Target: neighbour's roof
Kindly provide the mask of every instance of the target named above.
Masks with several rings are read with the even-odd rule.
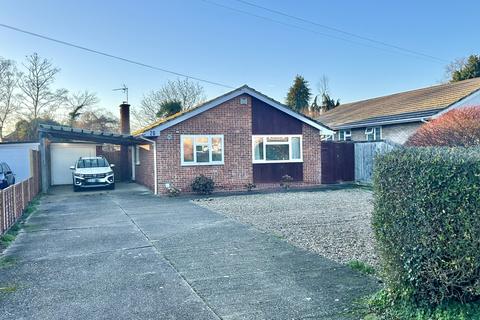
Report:
[[[7,145],[24,144],[38,144],[38,141],[32,141],[28,140],[30,141],[4,141],[0,142],[0,145]]]
[[[341,105],[317,118],[320,121],[336,129],[343,127],[351,127],[363,122],[367,124],[378,123],[375,119],[380,120],[385,117],[390,117],[398,123],[402,122],[401,119],[413,119],[416,112],[418,122],[419,116],[423,111],[427,115],[431,116],[470,95],[480,90],[480,78],[476,78],[457,82],[433,86],[371,99]]]
[[[148,142],[140,138],[130,135],[106,132],[89,130],[71,127],[50,125],[40,124],[38,131],[45,133],[57,138],[76,140],[85,141],[90,141],[100,143],[105,143],[122,145],[126,145],[147,144]]]
[[[151,135],[158,135],[160,131],[197,115],[223,103],[227,101],[243,94],[247,94],[260,100],[279,110],[288,114],[291,116],[320,130],[325,134],[330,134],[334,132],[329,127],[318,121],[295,111],[283,104],[246,85],[245,85],[204,103],[189,110],[180,112],[168,117],[160,119],[152,124],[132,133],[136,136],[143,134],[148,131],[152,130],[155,132]]]

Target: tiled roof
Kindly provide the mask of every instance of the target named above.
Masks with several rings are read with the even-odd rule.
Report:
[[[239,95],[244,93],[256,96],[261,99],[264,99],[270,103],[277,106],[286,112],[303,121],[311,124],[311,125],[324,127],[327,130],[331,131],[327,126],[320,122],[316,119],[311,118],[303,114],[297,112],[291,109],[287,106],[281,103],[246,85],[243,86],[210,100],[203,103],[195,107],[188,110],[182,111],[168,117],[162,118],[155,122],[132,133],[135,137],[139,135],[155,128],[161,125],[163,125],[184,115],[191,114],[198,112],[202,112],[202,108],[213,105],[220,104],[223,98],[229,97],[233,94],[238,93]],[[183,121],[182,119],[178,119],[178,121]]]
[[[50,134],[60,138],[71,139],[86,141],[91,141],[104,143],[121,144],[145,144],[146,141],[131,135],[98,131],[69,127],[52,125],[40,124],[38,131]]]
[[[480,90],[480,78],[476,78],[458,82],[439,85],[429,87],[390,95],[361,101],[341,105],[330,111],[316,118],[331,127],[336,128],[352,123],[356,123],[362,121],[367,121],[379,117],[392,116],[420,112],[437,109],[439,111],[468,96],[476,91]]]

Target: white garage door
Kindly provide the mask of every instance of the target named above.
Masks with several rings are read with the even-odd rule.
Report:
[[[72,184],[72,173],[69,166],[73,166],[80,156],[81,157],[96,156],[96,146],[92,144],[58,143],[52,143],[50,146],[51,179],[51,185],[57,185]]]

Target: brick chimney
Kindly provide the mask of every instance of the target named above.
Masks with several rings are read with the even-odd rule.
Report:
[[[120,150],[120,181],[131,181],[130,168],[129,147],[126,145],[121,145]],[[130,135],[130,104],[125,102],[120,105],[120,133]]]
[[[125,134],[130,134],[130,104],[126,103],[122,103],[120,106],[120,133]]]

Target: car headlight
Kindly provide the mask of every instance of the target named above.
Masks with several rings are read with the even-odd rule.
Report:
[[[82,178],[85,176],[83,174],[75,173],[74,176],[78,178]]]

